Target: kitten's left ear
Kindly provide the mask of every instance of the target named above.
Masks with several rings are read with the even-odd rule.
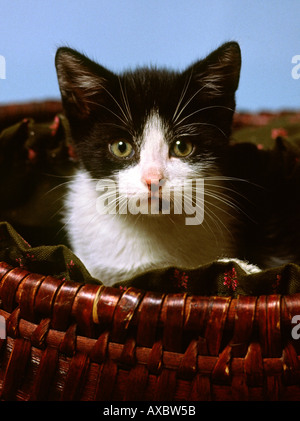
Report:
[[[88,116],[97,103],[101,103],[105,94],[105,88],[108,79],[112,77],[112,73],[102,67],[78,52],[72,49],[66,47],[62,47],[57,50],[55,60],[56,70],[64,108],[69,117],[73,117],[78,119],[82,119]]]
[[[210,97],[216,97],[226,95],[234,95],[235,92],[238,86],[241,66],[241,51],[238,43],[234,42],[229,42],[224,44],[210,54],[203,60],[195,64],[192,68],[193,75],[197,82],[202,88],[202,93]]]

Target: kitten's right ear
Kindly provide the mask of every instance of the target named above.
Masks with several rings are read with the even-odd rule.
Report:
[[[199,86],[202,86],[201,93],[206,95],[209,98],[216,98],[224,96],[233,96],[238,87],[241,64],[241,53],[240,48],[237,42],[227,42],[214,51],[205,58],[192,66],[188,71],[194,73],[194,78]]]
[[[57,50],[55,60],[56,70],[64,108],[68,116],[83,119],[89,116],[92,110],[101,102],[107,81],[112,75],[109,71],[94,62],[83,55],[72,49],[66,47],[62,47]]]

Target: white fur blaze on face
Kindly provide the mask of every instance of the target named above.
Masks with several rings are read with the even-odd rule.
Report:
[[[142,137],[142,147],[141,145],[139,168],[141,181],[147,188],[147,180],[151,180],[155,184],[160,180],[164,180],[165,184],[171,186],[171,183],[181,180],[191,173],[191,168],[189,164],[178,158],[170,156],[169,150],[170,146],[166,140],[168,128],[165,125],[158,113],[153,112],[149,117],[145,125]]]
[[[152,183],[156,184],[161,180],[165,178],[166,174],[167,162],[169,158],[169,150],[168,145],[165,139],[165,132],[162,121],[158,114],[152,113],[146,122],[142,138],[142,145],[140,155],[140,165],[142,182],[147,186]]]
[[[120,193],[124,192],[128,197],[130,203],[134,208],[138,202],[138,207],[141,213],[147,214],[151,213],[149,207],[149,194],[154,191],[155,186],[157,187],[162,184],[167,176],[167,169],[169,157],[169,148],[165,138],[165,129],[162,121],[158,114],[153,112],[148,118],[145,124],[141,138],[141,145],[139,161],[136,165],[127,170],[119,172],[119,183]],[[156,201],[152,197],[152,202]],[[157,199],[157,205],[159,204]]]
[[[152,112],[146,122],[141,138],[140,158],[138,163],[134,166],[126,170],[120,171],[118,180],[120,192],[126,195],[133,205],[138,204],[140,212],[146,214],[153,213],[157,215],[159,207],[159,196],[169,193],[173,188],[177,188],[181,186],[183,181],[191,174],[192,170],[189,164],[178,158],[170,156],[169,151],[170,146],[166,140],[167,128],[158,113]],[[149,207],[149,195],[151,191],[151,213]],[[172,203],[168,201],[172,208]]]

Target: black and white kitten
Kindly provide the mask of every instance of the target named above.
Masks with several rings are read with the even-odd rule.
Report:
[[[193,268],[217,259],[237,257],[235,229],[238,208],[228,194],[230,189],[225,186],[226,178],[222,171],[222,160],[228,145],[235,106],[235,92],[238,86],[241,62],[240,48],[237,43],[231,42],[223,45],[204,59],[197,62],[182,72],[151,68],[143,68],[117,75],[70,48],[59,48],[56,57],[56,66],[64,109],[70,124],[72,140],[81,164],[70,186],[66,200],[64,219],[73,250],[94,277],[109,285],[132,277],[150,269],[172,266],[187,268]],[[204,221],[197,224],[186,224],[187,210],[183,208],[182,212],[175,212],[176,194],[179,198],[188,180],[204,180],[204,195],[199,199],[204,208]],[[119,207],[127,201],[134,199],[141,212],[104,212],[99,209],[99,180],[114,182],[119,188],[114,200]],[[163,212],[162,202],[165,192],[171,192],[169,213]],[[147,211],[150,205],[157,210],[152,213]],[[256,269],[249,264],[246,269]]]

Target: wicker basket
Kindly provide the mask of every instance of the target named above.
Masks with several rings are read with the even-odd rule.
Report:
[[[1,263],[0,268],[0,292],[1,306],[0,315],[6,319],[7,338],[1,340],[0,391],[2,400],[156,400],[172,401],[179,400],[299,400],[300,394],[299,343],[291,337],[293,315],[300,314],[300,295],[281,296],[277,295],[256,297],[242,296],[238,298],[189,296],[185,294],[167,294],[146,292],[132,288],[125,290],[88,284],[83,285],[33,273]]]

